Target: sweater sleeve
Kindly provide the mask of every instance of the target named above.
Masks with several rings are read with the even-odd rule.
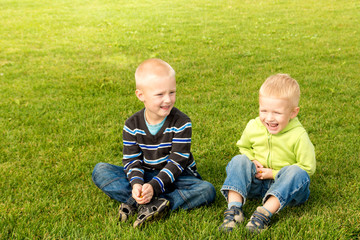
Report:
[[[307,133],[305,131],[300,137],[295,146],[296,159],[297,163],[295,164],[307,172],[310,176],[314,174],[316,169],[316,163],[315,152],[314,147]]]
[[[172,140],[172,145],[170,153],[166,164],[163,169],[160,170],[159,174],[152,179],[148,184],[151,184],[154,190],[154,195],[157,196],[166,190],[176,179],[184,170],[187,166],[189,162],[189,158],[192,156],[190,150],[191,146],[192,126],[190,119],[186,119],[186,121],[182,122],[179,127],[171,128],[174,133]]]
[[[132,128],[125,123],[123,130],[123,160],[124,170],[131,185],[132,186],[137,183],[142,185],[144,182],[144,171],[142,166],[143,160],[142,152],[136,140],[136,134],[144,134],[143,130]]]
[[[254,124],[254,120],[250,120],[252,121],[249,121],[240,139],[241,140],[238,140],[236,145],[239,147],[240,153],[246,155],[250,160],[254,160],[255,158],[255,156],[253,150],[252,145],[250,141],[249,134],[250,129],[252,128],[252,124]]]

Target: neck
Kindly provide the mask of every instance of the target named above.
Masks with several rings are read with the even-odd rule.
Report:
[[[149,115],[147,111],[145,109],[145,118],[148,123],[148,124],[153,125],[155,125],[162,122],[163,121],[165,117],[161,118],[154,118],[150,115]]]

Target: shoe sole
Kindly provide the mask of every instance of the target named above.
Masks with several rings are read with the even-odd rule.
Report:
[[[134,223],[133,227],[136,228],[140,227],[146,222],[148,222],[156,220],[161,218],[167,214],[170,207],[170,203],[168,200],[165,205],[160,206],[160,207],[158,211],[152,213],[140,220],[137,219]]]

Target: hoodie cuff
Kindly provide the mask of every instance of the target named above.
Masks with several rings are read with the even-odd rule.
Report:
[[[276,176],[280,170],[272,170],[273,176],[274,181],[276,177]]]

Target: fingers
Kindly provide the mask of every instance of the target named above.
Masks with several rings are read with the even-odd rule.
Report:
[[[153,188],[150,184],[144,184],[143,188],[142,189],[142,195],[145,200],[149,202],[150,202],[152,198],[154,193]]]
[[[263,168],[263,166],[259,161],[255,160],[253,160],[254,165],[255,163],[256,168]]]
[[[154,192],[152,186],[149,184],[144,184],[142,187],[141,185],[137,186],[136,185],[138,184],[134,185],[132,192],[132,195],[135,200],[138,204],[145,204],[150,202],[153,196]]]
[[[268,168],[259,168],[258,167],[257,172],[255,175],[256,178],[262,180],[269,179],[273,179],[272,169]]]
[[[139,184],[135,184],[133,187],[132,192],[132,196],[138,204],[144,204],[144,200],[142,196],[142,188],[143,186]]]
[[[133,186],[132,193],[132,194],[134,198],[137,197],[137,198],[140,197],[141,193],[142,186],[140,184],[136,184]]]
[[[136,196],[137,195],[133,195],[133,197],[138,204],[145,204],[149,202],[148,199],[143,197],[141,193],[140,195]]]

